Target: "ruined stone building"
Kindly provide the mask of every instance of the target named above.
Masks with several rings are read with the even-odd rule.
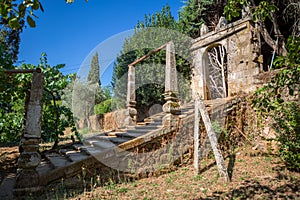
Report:
[[[242,92],[247,93],[256,89],[255,82],[255,76],[259,74],[262,70],[262,56],[260,50],[260,36],[258,30],[253,22],[250,18],[242,19],[233,23],[222,25],[212,32],[208,32],[204,24],[201,29],[202,35],[198,38],[194,39],[192,43],[191,49],[193,57],[193,76],[192,85],[193,91],[198,91],[200,96],[202,96],[205,100],[213,98],[221,98],[234,95]],[[217,68],[214,72],[213,68]]]

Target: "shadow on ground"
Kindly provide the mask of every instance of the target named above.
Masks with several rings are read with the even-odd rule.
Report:
[[[298,191],[299,193],[300,187],[300,180],[291,181],[291,183],[287,183],[279,186],[271,188],[271,187],[264,185],[257,181],[253,180],[248,180],[243,182],[241,186],[229,192],[225,192],[219,191],[213,192],[213,194],[204,198],[199,198],[194,200],[200,200],[229,199],[297,199],[300,197]],[[274,186],[278,180],[279,179],[267,178],[264,180],[267,181],[274,182]],[[270,179],[271,180],[266,180],[266,179]]]

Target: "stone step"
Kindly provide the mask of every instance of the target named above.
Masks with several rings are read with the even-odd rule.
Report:
[[[105,150],[93,147],[85,147],[81,149],[81,151],[84,155],[85,154],[89,156],[90,155],[103,153],[104,151]]]
[[[165,114],[163,115],[154,115],[149,117],[143,120],[149,123],[150,121],[150,123],[154,121],[161,121],[163,117],[164,116],[165,116]]]
[[[82,147],[83,149],[84,145],[82,144],[73,144],[72,147],[74,150],[80,151]]]
[[[58,154],[48,154],[50,155],[46,155],[47,160],[49,160],[53,168],[59,168],[67,166],[71,164],[73,162],[70,162],[67,158],[62,156]]]
[[[66,154],[68,157],[72,162],[76,162],[84,160],[89,157],[89,156],[83,153],[75,151],[69,151],[71,152],[67,152]]]
[[[127,140],[133,139],[139,137],[143,135],[145,135],[145,133],[135,133],[125,132],[127,133],[117,134],[115,135],[119,138],[129,138]]]
[[[121,131],[123,132],[119,131],[117,132],[111,132],[106,135],[109,136],[113,136],[114,137],[118,134],[127,133],[125,131]]]
[[[46,160],[42,160],[38,167],[37,168],[37,172],[40,174],[46,174],[53,169],[53,166],[50,161]]]
[[[150,123],[149,123],[148,127],[150,125],[154,126],[158,126],[162,125],[162,118],[161,120],[157,120],[153,121]]]
[[[137,122],[136,127],[141,126],[145,126],[149,124],[149,122]]]
[[[161,125],[153,124],[149,124],[145,126],[138,126],[137,125],[136,130],[145,130],[145,129],[149,130],[153,130],[158,129],[162,127]]]
[[[111,141],[115,144],[118,145],[128,141],[132,139],[128,137],[111,137],[110,140]]]
[[[142,129],[138,129],[132,130],[128,130],[127,133],[141,134],[145,134],[151,131],[153,129],[149,129],[146,128]]]
[[[92,146],[96,148],[103,149],[107,149],[115,147],[115,146],[117,146],[108,139],[113,137],[108,137],[108,138],[96,140],[89,141],[88,143]]]

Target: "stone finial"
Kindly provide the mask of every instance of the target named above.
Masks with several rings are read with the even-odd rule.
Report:
[[[246,18],[246,17],[250,16],[251,13],[250,10],[249,6],[243,6],[242,13],[242,18]]]
[[[209,30],[206,24],[204,22],[201,26],[200,30],[200,34],[201,36],[204,35],[209,32]]]
[[[221,16],[217,25],[215,29],[215,30],[219,30],[224,27],[228,24],[228,22],[225,17]]]

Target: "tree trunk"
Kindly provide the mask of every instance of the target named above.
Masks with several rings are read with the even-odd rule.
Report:
[[[284,38],[279,28],[278,22],[277,19],[277,15],[274,13],[270,14],[272,15],[273,20],[272,20],[274,28],[275,35],[278,37],[279,37],[279,43],[277,45],[276,49],[278,53],[279,54],[285,56],[286,56],[287,52],[286,48],[285,47],[285,43]]]

